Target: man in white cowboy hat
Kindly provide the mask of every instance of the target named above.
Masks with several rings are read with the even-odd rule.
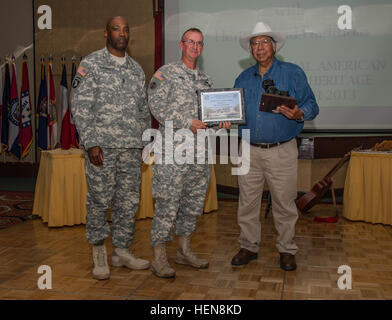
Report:
[[[319,109],[314,95],[307,81],[306,75],[299,66],[278,60],[274,55],[285,45],[285,37],[277,32],[273,32],[269,26],[262,22],[258,22],[250,35],[242,37],[240,41],[241,47],[250,52],[257,63],[244,71],[237,77],[234,87],[245,89],[246,125],[239,128],[240,137],[242,129],[250,129],[250,169],[247,175],[238,176],[240,195],[237,216],[239,225],[241,230],[239,238],[240,250],[231,260],[232,265],[243,265],[258,257],[259,246],[261,239],[260,210],[264,182],[267,182],[271,195],[274,224],[278,234],[276,242],[276,246],[280,254],[280,267],[286,271],[296,270],[295,254],[299,250],[294,240],[295,232],[295,226],[298,216],[295,200],[297,193],[297,162],[298,154],[296,138],[303,128],[305,120],[312,120],[317,116]],[[297,99],[297,105],[292,109],[284,105],[277,107],[277,113],[263,112],[259,110],[260,106],[261,95],[264,91],[262,82],[266,80],[273,81],[274,86],[281,91],[287,91],[290,96]]]

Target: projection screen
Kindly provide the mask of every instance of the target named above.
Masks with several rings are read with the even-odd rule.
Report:
[[[331,0],[262,0],[165,0],[164,5],[164,63],[180,59],[178,43],[183,31],[191,27],[201,28],[205,36],[205,48],[197,65],[212,77],[216,88],[233,87],[235,78],[244,70],[255,63],[250,54],[242,49],[239,44],[239,37],[250,33],[257,21],[262,21],[270,25],[273,30],[285,33],[287,40],[285,46],[276,54],[279,59],[300,65],[306,74],[320,107],[320,114],[315,120],[306,122],[305,129],[317,131],[335,131],[388,132],[392,131],[392,79],[392,5],[389,0],[375,2],[363,0],[349,0],[342,2]]]

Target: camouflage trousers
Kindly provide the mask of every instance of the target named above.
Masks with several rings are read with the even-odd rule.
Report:
[[[95,244],[105,239],[111,234],[112,238],[112,244],[118,248],[128,248],[134,237],[134,223],[139,201],[141,174],[141,156],[140,149],[116,149],[102,148],[104,160],[103,166],[97,167],[90,163],[87,152],[85,152],[85,166],[87,182],[89,186],[86,205],[87,209],[86,224],[86,232],[88,243]],[[108,209],[112,204],[112,226],[111,230],[108,221]]]
[[[205,198],[210,178],[210,168],[209,164],[157,164],[152,166],[153,172],[152,194],[155,201],[155,206],[154,215],[151,232],[151,242],[152,246],[172,240],[172,232],[179,236],[186,236],[190,235],[195,231],[197,219],[203,212]]]

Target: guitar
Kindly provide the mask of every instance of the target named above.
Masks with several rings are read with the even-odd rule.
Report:
[[[332,177],[343,165],[350,158],[351,150],[328,172],[324,178],[316,183],[311,190],[300,197],[299,199],[295,200],[298,209],[303,213],[304,213],[310,209],[319,202],[331,186],[332,184]]]

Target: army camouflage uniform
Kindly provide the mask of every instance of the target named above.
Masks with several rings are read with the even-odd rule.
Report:
[[[153,169],[153,174],[152,192],[155,199],[155,209],[151,232],[151,242],[153,246],[172,240],[172,232],[179,236],[189,236],[195,231],[197,218],[203,213],[203,208],[210,177],[210,168],[208,163],[198,165],[195,160],[194,164],[177,164],[175,160],[170,164],[165,164],[165,146],[162,150],[162,164],[154,164]],[[190,70],[180,61],[168,64],[160,68],[154,75],[149,85],[148,92],[148,104],[152,115],[156,118],[160,125],[159,129],[164,141],[165,127],[165,121],[172,121],[174,133],[180,129],[190,129],[193,119],[198,119],[198,107],[196,90],[212,88],[212,81],[205,73],[198,69]],[[182,142],[173,142],[173,151],[174,149]],[[196,150],[196,135],[194,135],[194,145]]]
[[[128,248],[133,240],[135,215],[138,206],[141,176],[141,150],[143,146],[141,138],[144,130],[150,127],[150,115],[147,105],[145,83],[145,75],[139,64],[126,54],[126,62],[122,65],[115,61],[106,47],[88,55],[80,64],[77,74],[72,84],[71,98],[73,107],[72,111],[76,126],[80,136],[81,144],[85,150],[85,165],[87,182],[89,186],[86,205],[87,209],[86,226],[87,239],[89,243],[98,244],[112,234],[112,244],[118,248]],[[97,167],[90,163],[87,150],[97,145],[102,149],[104,161],[103,166]],[[113,226],[111,231],[107,220],[108,210],[112,202],[112,211]]]

